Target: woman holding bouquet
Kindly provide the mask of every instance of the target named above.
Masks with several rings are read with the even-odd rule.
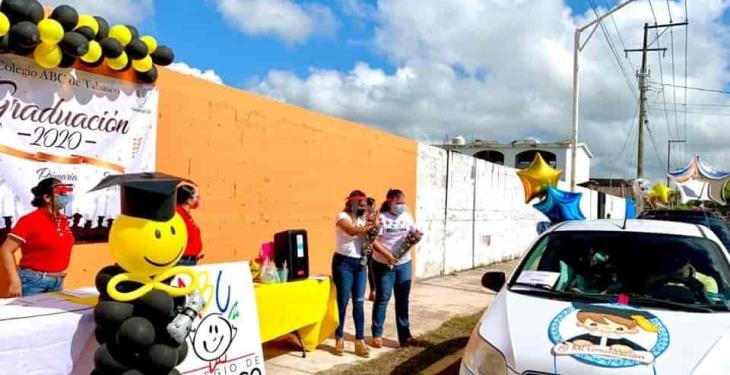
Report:
[[[362,255],[363,236],[374,227],[374,223],[365,221],[367,196],[361,191],[355,189],[346,199],[345,206],[336,218],[336,247],[332,262],[332,274],[336,289],[339,318],[339,325],[335,333],[336,342],[335,347],[335,353],[341,356],[344,352],[344,326],[347,306],[351,296],[353,301],[353,316],[356,334],[355,341],[355,354],[364,357],[369,357],[369,350],[364,341],[364,298],[367,280],[367,266],[361,263]]]
[[[420,239],[422,233],[416,228],[414,220],[406,208],[405,195],[401,190],[392,189],[387,192],[386,199],[381,206],[379,222],[381,229],[379,237],[374,241],[373,267],[376,283],[376,295],[372,315],[372,333],[373,337],[372,346],[378,348],[382,347],[382,339],[385,314],[391,295],[395,293],[395,305],[397,332],[401,347],[417,345],[418,341],[412,337],[409,327],[409,298],[412,276],[412,266],[410,250]]]

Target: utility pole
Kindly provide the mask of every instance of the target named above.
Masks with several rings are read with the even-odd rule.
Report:
[[[624,53],[633,52],[642,52],[642,57],[641,70],[637,73],[640,96],[639,99],[639,106],[640,110],[639,114],[638,133],[637,168],[637,178],[642,178],[644,175],[644,156],[644,128],[647,122],[646,117],[646,94],[648,90],[648,80],[649,72],[647,69],[647,52],[652,51],[659,51],[666,52],[666,48],[648,48],[648,33],[649,29],[654,29],[670,27],[687,25],[687,21],[679,23],[674,23],[658,25],[650,25],[647,23],[644,24],[643,44],[641,49],[626,49]]]
[[[668,143],[667,154],[667,186],[671,185],[670,184],[670,179],[669,175],[670,171],[671,149],[671,145],[674,143],[686,143],[686,140],[668,140],[667,143]]]

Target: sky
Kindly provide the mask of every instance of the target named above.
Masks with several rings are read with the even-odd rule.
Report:
[[[440,143],[453,136],[506,142],[529,138],[549,142],[571,138],[573,31],[618,4],[617,0],[233,0],[45,0],[46,6],[66,3],[117,22],[133,24],[176,51],[174,69],[271,98],[351,120],[427,143]],[[695,153],[718,167],[730,170],[730,130],[730,94],[673,87],[669,84],[730,92],[730,11],[730,0],[673,1],[669,0],[636,0],[606,19],[587,42],[580,55],[580,139],[593,151],[592,178],[634,178],[636,165],[638,83],[635,74],[641,63],[639,53],[623,54],[623,48],[640,48],[645,24],[689,21],[689,26],[649,32],[651,46],[667,48],[666,54],[649,53],[648,131],[645,136],[645,164],[649,178],[662,179],[667,165],[667,140],[687,140],[672,146],[671,168],[684,166]]]

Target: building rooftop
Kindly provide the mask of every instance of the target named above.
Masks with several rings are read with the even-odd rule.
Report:
[[[546,142],[544,143],[529,139],[521,140],[516,140],[505,144],[495,140],[487,140],[475,139],[471,142],[466,143],[463,137],[454,137],[449,145],[441,145],[453,150],[478,148],[491,149],[511,149],[515,148],[520,149],[530,149],[534,148],[551,149],[564,149],[569,148],[571,144],[571,140],[563,140],[555,142]],[[578,143],[578,147],[582,148],[590,158],[594,158],[592,153],[585,143]]]

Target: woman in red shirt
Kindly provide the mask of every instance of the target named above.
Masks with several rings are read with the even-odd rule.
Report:
[[[32,204],[37,209],[19,219],[0,248],[0,263],[10,279],[9,292],[10,298],[63,290],[63,283],[70,260],[74,239],[63,211],[71,199],[72,187],[54,178],[41,180],[31,191],[34,197]],[[19,248],[21,252],[21,259],[16,269],[14,254]]]
[[[177,265],[195,266],[202,257],[202,242],[200,229],[194,221],[191,215],[191,211],[198,208],[200,203],[200,198],[195,187],[191,185],[182,185],[177,190],[177,212],[182,218],[186,225],[188,236],[187,246],[182,257]]]

